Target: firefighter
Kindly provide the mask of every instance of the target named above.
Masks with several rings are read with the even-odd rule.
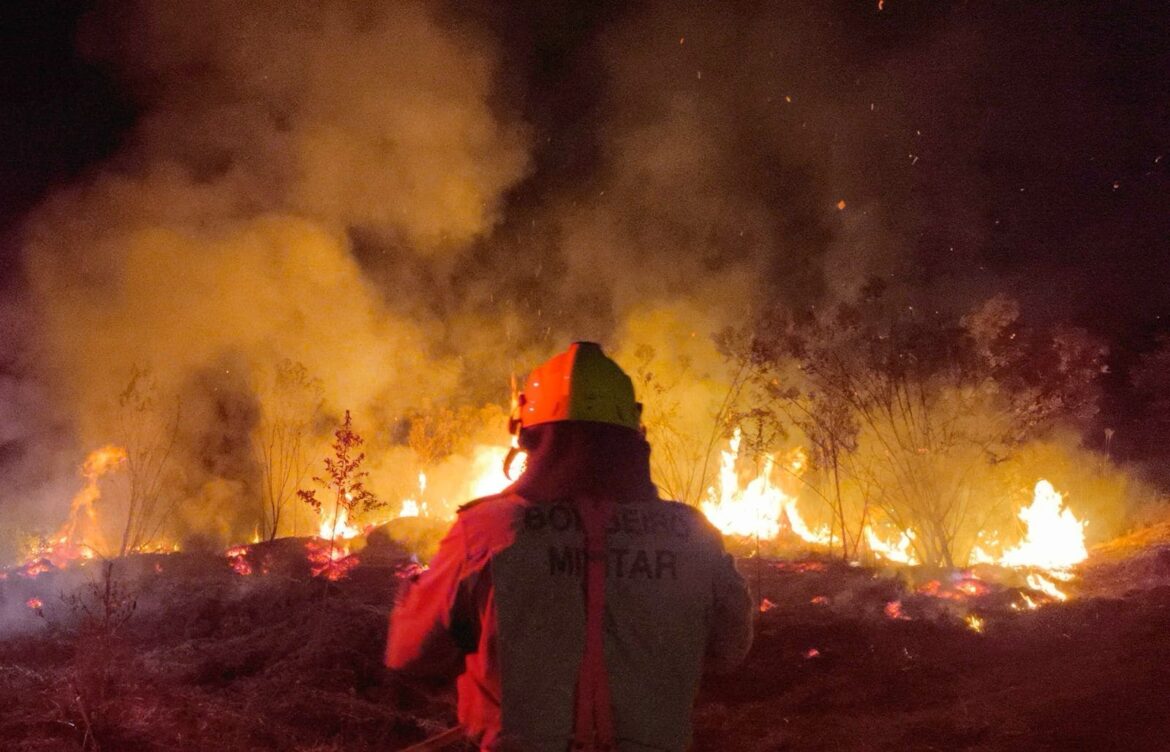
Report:
[[[458,676],[458,717],[464,733],[484,750],[532,752],[598,751],[637,752],[686,750],[691,741],[691,713],[703,667],[727,672],[743,659],[751,643],[753,604],[718,531],[693,507],[659,498],[649,474],[649,453],[631,380],[595,343],[579,342],[531,372],[515,399],[511,426],[527,456],[524,474],[502,493],[465,504],[426,571],[392,610],[385,660],[388,668],[411,675]]]

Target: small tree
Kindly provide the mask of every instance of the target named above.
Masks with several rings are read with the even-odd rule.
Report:
[[[343,512],[348,516],[359,510],[368,511],[385,505],[363,485],[369,473],[360,469],[366,455],[358,450],[365,441],[353,428],[351,413],[347,410],[342,424],[334,433],[335,439],[332,445],[333,456],[324,459],[327,478],[316,476],[312,480],[333,496],[333,507],[329,532],[330,554],[334,549],[339,521]],[[316,489],[297,490],[297,495],[320,515],[325,502],[318,498]]]
[[[159,388],[149,369],[135,368],[126,387],[118,396],[118,443],[125,448],[127,455],[125,470],[128,481],[127,510],[118,552],[123,555],[148,545],[160,534],[173,513],[177,498],[164,501],[163,482],[170,468],[177,442],[181,415],[181,403],[177,395],[173,400],[161,398]]]
[[[262,538],[272,541],[277,536],[287,502],[294,496],[310,468],[309,446],[312,430],[320,414],[323,401],[323,388],[320,380],[310,377],[305,366],[298,362],[283,360],[277,366],[271,382],[258,385],[257,391],[264,410],[252,437],[253,452],[259,466],[261,485],[259,519],[259,533]]]
[[[720,441],[729,437],[733,428],[745,414],[735,409],[751,374],[747,360],[731,358],[726,383],[720,383],[696,373],[690,358],[682,355],[676,360],[661,354],[651,344],[639,343],[633,353],[634,367],[631,374],[638,395],[644,406],[642,421],[648,439],[654,448],[651,457],[651,472],[655,482],[669,498],[693,505],[701,502],[716,470],[711,461]],[[696,410],[696,403],[701,405],[708,391],[719,395],[719,401],[708,410]]]

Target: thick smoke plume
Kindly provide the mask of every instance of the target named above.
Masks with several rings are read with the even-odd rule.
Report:
[[[445,27],[420,3],[391,3],[378,7],[341,3],[144,3],[99,10],[82,36],[92,55],[113,65],[136,90],[146,111],[122,153],[91,177],[54,195],[27,223],[26,260],[35,316],[35,371],[74,419],[80,448],[112,440],[132,383],[152,402],[152,412],[180,410],[182,429],[175,455],[191,494],[222,497],[222,481],[249,482],[247,435],[259,412],[252,390],[284,358],[301,363],[323,387],[328,410],[397,417],[426,399],[444,399],[455,386],[461,365],[440,353],[438,322],[390,314],[383,297],[415,296],[416,290],[375,290],[352,253],[351,232],[393,239],[400,254],[449,255],[490,229],[498,219],[502,193],[525,174],[524,130],[496,116],[488,105],[495,64],[488,44],[463,30]]]
[[[523,371],[573,339],[600,339],[637,376],[651,416],[674,431],[650,435],[691,464],[706,448],[730,375],[710,336],[772,305],[807,307],[851,299],[876,275],[909,300],[959,312],[996,290],[973,264],[990,226],[983,152],[996,142],[963,116],[968,96],[995,98],[1040,76],[982,49],[995,25],[963,2],[881,14],[870,4],[601,4],[178,0],[101,2],[80,28],[79,49],[130,91],[141,113],[116,155],[47,198],[23,225],[27,290],[0,318],[9,342],[0,371],[0,397],[8,408],[0,438],[23,449],[0,457],[12,480],[0,503],[19,512],[18,528],[50,529],[60,520],[84,452],[131,432],[128,421],[171,447],[167,484],[180,498],[181,531],[230,538],[251,531],[256,505],[255,428],[277,409],[267,391],[282,363],[299,364],[320,391],[325,418],[311,429],[319,441],[347,408],[369,443],[375,490],[400,498],[415,488],[414,469],[387,456],[407,443],[412,418],[436,408],[503,403],[508,373]],[[679,471],[670,483],[694,497],[696,480]],[[1031,29],[1048,23],[1021,11]]]

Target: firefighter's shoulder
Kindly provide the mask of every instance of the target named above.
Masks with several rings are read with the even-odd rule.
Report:
[[[504,492],[481,497],[474,499],[463,504],[456,509],[456,514],[460,515],[484,506],[513,503],[519,498],[514,495]]]
[[[686,520],[693,529],[700,531],[708,537],[713,537],[721,540],[722,534],[710,521],[700,508],[678,501],[668,500],[663,503],[668,505],[672,512]]]
[[[476,556],[497,550],[508,545],[514,538],[518,516],[523,503],[521,498],[513,494],[502,493],[479,498],[461,506],[457,511],[457,524],[462,532],[469,552]]]

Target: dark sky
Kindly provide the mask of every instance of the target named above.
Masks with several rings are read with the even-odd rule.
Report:
[[[68,181],[109,154],[133,122],[135,108],[108,73],[83,61],[75,50],[76,26],[90,3],[67,0],[14,0],[3,4],[2,17],[4,66],[0,67],[0,224],[8,235],[23,216],[50,188]],[[8,282],[19,248],[9,235],[3,244],[3,282]]]

